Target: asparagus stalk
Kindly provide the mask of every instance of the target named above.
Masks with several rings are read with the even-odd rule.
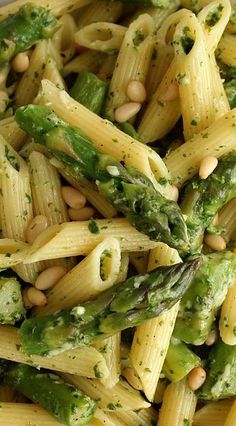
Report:
[[[144,142],[142,140],[136,131],[134,127],[131,123],[127,122],[117,125],[122,131],[140,142]]]
[[[230,252],[213,253],[203,257],[202,264],[196,273],[190,286],[181,300],[180,307],[174,331],[174,336],[189,344],[200,345],[204,343],[209,333],[218,310],[222,304],[226,296],[228,289],[232,283],[236,269],[236,256]]]
[[[165,360],[163,367],[163,372],[168,379],[173,382],[177,382],[183,379],[193,368],[201,365],[201,359],[182,342],[176,338],[172,337],[170,343]]]
[[[101,115],[106,96],[108,88],[108,84],[100,79],[94,74],[90,72],[86,71],[82,71],[78,76],[69,94],[77,101],[98,115]]]
[[[26,311],[25,310],[22,297],[20,284],[15,277],[4,278],[6,277],[0,277],[0,298],[1,302],[0,307],[0,324],[11,324],[13,325],[24,317]]]
[[[65,382],[60,378],[57,375],[41,370],[40,371],[33,367],[23,364],[18,364],[8,361],[1,361],[0,365],[1,375],[4,383],[12,386],[34,402],[39,404],[48,411],[61,422],[68,426],[82,426],[88,424],[91,419],[92,418],[96,408],[96,403],[89,397],[73,386]]]
[[[223,206],[233,198],[236,197],[236,151],[234,151],[221,158],[215,171],[205,180],[200,179],[200,177],[196,177],[187,184],[184,194],[181,206],[182,212],[186,217],[186,222],[190,239],[191,252],[195,253],[200,251],[205,229],[217,232],[217,230],[211,225],[215,215]]]
[[[162,241],[184,253],[188,251],[188,236],[185,222],[179,207],[175,202],[166,199],[155,189],[148,178],[133,167],[123,166],[112,157],[102,153],[94,147],[92,143],[79,129],[70,127],[67,123],[60,119],[46,106],[27,105],[16,110],[16,120],[20,127],[32,136],[39,143],[43,144],[53,156],[63,163],[66,172],[76,179],[81,174],[90,179],[95,181],[104,198],[114,206],[119,212],[123,213],[138,230],[146,234],[153,240]]]
[[[132,277],[100,293],[96,299],[84,303],[71,309],[65,309],[49,316],[29,319],[23,322],[20,331],[21,341],[24,349],[28,354],[51,355],[80,346],[89,345],[114,334],[119,331],[138,325],[144,321],[158,316],[161,312],[173,306],[182,296],[188,287],[200,263],[200,258],[194,260],[165,267],[160,267],[149,273]]]
[[[207,378],[203,386],[199,392],[199,398],[206,400],[215,400],[227,398],[231,397],[236,395],[236,346],[231,346],[227,345],[221,341],[218,341],[211,351],[209,357],[206,367],[207,373]]]
[[[28,49],[41,39],[45,39],[49,38],[54,34],[58,27],[56,18],[46,9],[42,7],[34,5],[33,3],[27,3],[22,6],[16,14],[10,15],[0,23],[0,67],[9,62],[15,54],[22,52]]]

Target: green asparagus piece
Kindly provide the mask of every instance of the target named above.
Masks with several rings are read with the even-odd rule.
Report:
[[[207,378],[203,386],[199,392],[199,398],[206,400],[215,400],[227,398],[231,397],[236,395],[236,346],[231,346],[227,345],[221,341],[218,341],[211,351],[209,357],[206,367],[207,373]]]
[[[48,39],[54,34],[58,27],[56,18],[46,9],[42,7],[34,5],[33,3],[25,3],[16,14],[10,15],[0,23],[0,67],[10,61],[15,54],[25,51],[31,47],[41,39]]]
[[[182,212],[186,217],[186,222],[190,239],[191,253],[200,252],[205,229],[214,232],[218,231],[211,224],[217,212],[228,202],[233,198],[236,197],[236,151],[233,151],[220,159],[218,165],[212,174],[208,178],[203,180],[199,177],[193,178],[187,185],[185,189],[181,206]]]
[[[76,347],[93,344],[98,340],[112,335],[121,330],[138,325],[148,319],[158,316],[162,311],[171,307],[180,299],[188,287],[200,263],[200,258],[194,260],[170,266],[160,267],[149,273],[132,277],[100,293],[96,299],[84,303],[71,309],[66,309],[49,316],[29,319],[23,322],[20,331],[21,341],[24,349],[28,354],[51,355]]]
[[[12,277],[6,278],[0,276],[0,301],[1,299],[0,308],[0,324],[10,324],[14,325],[15,323],[23,318],[26,312],[24,306],[22,297],[20,284],[16,278]]]
[[[125,133],[127,134],[138,141],[143,142],[142,140],[131,123],[127,122],[123,123],[122,123],[117,126],[118,127]]]
[[[100,79],[94,74],[90,72],[86,71],[82,71],[78,76],[69,94],[77,101],[86,107],[90,110],[98,115],[101,115],[106,96],[108,88],[108,84]]]
[[[124,214],[131,223],[141,232],[145,233],[153,240],[162,241],[184,253],[188,251],[188,238],[186,225],[179,207],[175,202],[168,200],[157,191],[147,177],[133,167],[123,166],[112,157],[104,154],[95,148],[90,140],[79,129],[70,127],[67,123],[60,119],[46,106],[27,105],[16,110],[16,120],[20,127],[32,136],[39,143],[44,145],[54,157],[58,159],[64,166],[66,172],[78,181],[78,175],[82,174],[87,178],[95,181],[99,190],[107,201],[114,206],[116,210]]]
[[[78,389],[71,385],[65,382],[58,376],[44,370],[39,370],[33,367],[23,364],[17,364],[10,361],[5,361],[1,360],[0,367],[3,383],[10,385],[34,402],[39,404],[54,416],[60,422],[68,426],[82,426],[88,424],[91,419],[92,418],[96,408],[96,404],[93,400]]]
[[[184,378],[192,369],[196,367],[201,365],[201,359],[182,342],[178,339],[172,337],[170,343],[165,360],[163,367],[163,372],[166,378],[173,382],[177,382]]]
[[[227,97],[231,108],[232,109],[236,107],[236,79],[232,79],[231,81],[225,83],[224,86]]]
[[[192,282],[182,299],[174,331],[174,336],[189,344],[200,345],[204,343],[209,333],[218,310],[222,304],[226,296],[228,289],[232,283],[236,269],[236,256],[231,252],[226,252],[222,253],[218,252],[203,256],[203,261]]]

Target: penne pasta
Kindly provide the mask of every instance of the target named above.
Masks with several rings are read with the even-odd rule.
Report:
[[[217,56],[220,61],[225,64],[229,66],[234,67],[236,66],[236,36],[233,34],[225,33],[222,37],[219,43],[217,51]]]
[[[224,423],[231,408],[233,403],[233,400],[226,400],[228,399],[216,402],[211,402],[207,404],[198,410],[196,412],[194,416],[193,426],[220,426],[224,425]]]
[[[98,2],[94,2],[87,6],[79,16],[77,20],[77,29],[80,29],[92,23],[97,22],[110,22],[114,23],[121,17],[123,9],[123,3],[120,1],[110,2],[110,0],[101,0]]]
[[[47,61],[43,75],[43,79],[47,79],[55,84],[59,89],[64,90],[66,87],[65,83],[60,73],[57,65],[55,60],[54,59],[50,57]]]
[[[174,183],[178,186],[182,186],[186,181],[194,176],[198,169],[202,158],[206,156],[214,156],[218,158],[231,151],[235,148],[236,122],[236,110],[235,108],[211,124],[209,128],[188,141],[186,143],[170,153],[165,162],[173,178]]]
[[[115,53],[119,50],[126,32],[127,28],[123,26],[108,22],[96,22],[88,25],[84,27],[75,33],[75,41],[79,46],[83,46],[89,49],[107,53]]]
[[[83,53],[77,56],[65,65],[63,69],[63,76],[65,77],[72,73],[78,73],[84,70],[86,70],[95,73],[97,72],[102,64],[106,58],[106,53],[102,54],[99,52],[91,50],[88,51]]]
[[[157,418],[157,414],[154,409],[150,408],[145,409],[141,410],[137,413],[133,411],[119,411],[113,414],[109,414],[109,417],[113,420],[115,425],[118,426],[151,426],[156,423]]]
[[[101,383],[107,388],[110,389],[114,387],[119,381],[120,375],[120,352],[121,336],[120,332],[112,336],[98,342],[94,345],[97,350],[102,354],[104,358],[109,372],[109,376],[105,378],[100,379]]]
[[[236,414],[236,401],[234,398],[234,401],[232,405],[228,414],[224,423],[224,426],[234,426],[235,422]]]
[[[117,108],[129,101],[126,92],[128,83],[133,80],[139,81],[145,84],[146,79],[151,57],[153,44],[153,39],[152,35],[154,27],[152,18],[147,14],[143,14],[138,17],[128,28],[121,46],[110,85],[105,109],[106,117],[114,122],[114,113]]]
[[[10,326],[0,326],[0,357],[4,359],[26,364],[33,365],[37,367],[47,368],[53,370],[66,372],[72,374],[80,374],[78,375],[94,378],[98,375],[104,377],[108,377],[109,373],[105,360],[101,353],[92,347],[79,348],[62,353],[52,357],[34,356],[29,357],[21,350],[20,339],[18,333],[18,329]]]
[[[173,308],[154,319],[147,321],[143,324],[137,327],[134,336],[131,349],[130,357],[132,365],[142,384],[143,390],[148,400],[153,401],[158,382],[170,341],[179,307],[179,302]],[[148,272],[154,269],[158,266],[171,264],[180,262],[181,260],[176,250],[169,247],[165,244],[159,243],[157,247],[150,252],[148,267]]]
[[[236,333],[235,335],[236,329],[236,281],[234,280],[232,285],[229,289],[226,296],[221,309],[219,325],[221,340],[222,338],[223,342],[229,345],[236,345]]]
[[[182,425],[187,424],[191,425],[193,420],[197,402],[197,398],[195,394],[188,386],[184,379],[176,383],[171,383],[166,389],[159,417],[158,426],[178,426]]]
[[[9,402],[13,402],[14,400],[15,395],[15,391],[11,386],[7,385],[0,385],[0,399],[1,403],[4,402],[8,403]]]
[[[26,137],[26,135],[24,131],[19,128],[14,118],[15,117],[10,117],[4,119],[0,121],[0,135],[17,151],[22,147],[25,141]]]
[[[29,250],[29,245],[21,241],[14,240],[14,239],[3,238],[1,239],[0,240],[0,260],[1,268],[9,268],[14,266],[17,265],[23,261],[25,257]]]
[[[219,215],[219,224],[222,228],[223,232],[222,233],[223,238],[224,236],[225,241],[229,242],[231,240],[235,240],[236,234],[235,236],[236,224],[236,200],[235,198],[230,201],[230,202],[226,204],[220,212]]]
[[[62,373],[64,374],[60,374],[65,380],[74,385],[79,387],[82,391],[91,397],[96,399],[99,394],[98,407],[102,409],[106,412],[123,411],[137,410],[150,407],[150,404],[141,396],[140,392],[136,391],[123,380],[116,384],[113,388],[109,389],[105,388],[102,383],[97,380],[91,379],[86,378]]]

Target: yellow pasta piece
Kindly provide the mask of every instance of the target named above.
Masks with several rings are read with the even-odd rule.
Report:
[[[176,383],[171,383],[166,389],[164,396],[163,402],[161,407],[159,419],[158,426],[178,426],[182,425],[187,424],[191,425],[193,420],[194,413],[196,408],[197,398],[194,392],[189,388],[185,379],[184,379]]]
[[[14,388],[8,385],[0,385],[0,403],[5,402],[10,402],[14,401],[15,392]]]
[[[229,345],[236,345],[236,281],[234,280],[233,284],[229,289],[221,309],[220,320],[219,324],[221,339],[222,337],[223,342]]]
[[[17,362],[58,371],[67,372],[71,374],[77,374],[88,377],[95,378],[97,374],[104,377],[108,377],[109,373],[104,357],[94,347],[87,347],[75,349],[61,353],[61,354],[51,357],[36,356],[34,355],[29,357],[21,351],[20,339],[18,333],[18,329],[10,326],[0,326],[0,357],[6,359]]]
[[[84,70],[86,70],[95,73],[97,72],[104,61],[106,59],[107,55],[96,51],[90,50],[88,51],[83,53],[77,56],[65,65],[63,69],[63,76],[65,77],[71,73],[78,73]]]
[[[136,328],[132,344],[130,356],[133,368],[134,368],[142,384],[143,390],[148,400],[153,401],[157,385],[169,345],[169,344],[179,307],[179,302],[174,307],[155,318],[145,322]],[[163,243],[159,243],[157,247],[151,251],[149,259],[148,272],[154,269],[158,266],[171,264],[180,262],[181,260],[176,250],[169,247]]]
[[[119,50],[126,32],[127,28],[123,26],[108,22],[96,22],[88,25],[80,29],[79,31],[75,33],[75,41],[78,45],[102,52],[108,53],[113,53]]]
[[[236,414],[236,400],[234,400],[234,402],[228,414],[224,423],[224,426],[235,426]]]
[[[92,398],[96,399],[99,395],[98,407],[104,410],[105,412],[114,410],[119,411],[138,410],[143,408],[147,408],[151,405],[141,396],[141,393],[135,390],[124,381],[121,381],[114,386],[113,388],[109,389],[105,388],[99,380],[91,379],[63,373],[59,373],[65,380],[74,385],[79,387],[81,390]]]
[[[26,135],[24,131],[20,129],[15,120],[14,117],[10,117],[0,121],[0,135],[17,151],[21,148],[25,141],[26,137]]]
[[[162,177],[168,180],[168,173],[165,165],[161,158],[151,149],[122,132],[110,122],[101,118],[71,98],[67,93],[56,88],[57,87],[47,80],[42,80],[42,103],[49,103],[51,107],[59,116],[64,118],[70,125],[78,127],[90,137],[95,146],[103,152],[113,156],[119,161],[123,161],[127,164],[135,167],[149,177],[157,189],[168,197],[171,190],[170,185],[161,185],[156,181]]]
[[[116,426],[151,426],[156,423],[157,418],[157,414],[155,410],[152,407],[145,409],[138,411],[140,412],[128,411],[120,411],[113,413],[109,414],[109,418],[111,418]]]
[[[129,101],[129,99],[126,94],[126,89],[129,81],[135,80],[140,81],[145,84],[146,79],[151,57],[151,55],[153,44],[153,39],[152,35],[154,27],[152,18],[147,14],[143,14],[138,17],[129,27],[126,32],[119,53],[110,85],[105,109],[106,117],[114,121],[114,112],[116,108]]]
[[[129,224],[126,219],[98,219],[96,223],[100,232],[96,234],[90,232],[89,227],[90,221],[64,223],[60,225],[55,225],[50,227],[40,235],[37,238],[32,246],[32,248],[25,260],[25,263],[33,263],[40,260],[72,256],[85,255],[89,253],[95,248],[98,243],[111,236],[118,239],[120,242],[122,251],[145,251],[155,247],[158,243],[149,239],[146,235],[141,233]]]
[[[114,54],[108,56],[99,70],[99,71],[97,74],[98,78],[105,81],[110,81],[113,74],[113,73],[117,59],[117,56]]]
[[[171,2],[170,0],[168,7],[163,8],[154,6],[145,6],[138,8],[138,9],[132,16],[130,20],[131,22],[135,20],[141,14],[147,13],[148,14],[152,17],[154,22],[155,30],[158,30],[162,24],[168,17],[169,15],[173,13],[179,8],[180,4],[179,0],[172,0]]]
[[[57,87],[63,90],[64,89],[66,89],[66,86],[64,81],[60,73],[57,65],[55,60],[54,59],[50,57],[47,61],[45,69],[43,74],[43,78],[53,82]]]
[[[223,400],[221,401],[208,403],[203,407],[201,409],[197,410],[194,416],[193,426],[220,426],[224,425],[224,422],[226,419],[230,409],[233,403],[233,400]]]
[[[119,382],[120,372],[120,355],[121,333],[119,332],[114,335],[98,342],[94,346],[103,356],[105,360],[109,373],[108,377],[100,379],[101,383],[108,389],[112,388]]]
[[[214,156],[218,158],[227,153],[235,149],[236,125],[236,108],[235,108],[211,124],[209,128],[197,135],[175,150],[166,158],[165,162],[172,176],[174,182],[177,186],[181,186],[189,179],[195,175],[199,167],[201,159],[206,156]]]
[[[219,45],[218,44],[217,55],[218,59],[222,62],[229,66],[234,67],[236,66],[236,36],[233,34],[225,33],[221,39]]]
[[[3,238],[1,239],[0,240],[0,262],[1,268],[9,268],[15,265],[17,265],[23,261],[29,249],[29,245],[21,241],[19,241],[12,239]]]
[[[94,297],[102,291],[112,286],[117,280],[121,264],[121,253],[119,241],[114,238],[105,238],[102,242],[97,245],[86,258],[85,258],[76,266],[60,279],[58,283],[51,289],[49,291],[47,295],[47,305],[45,306],[36,308],[36,315],[43,316],[56,312],[57,310],[75,306],[81,302],[88,300]]]
[[[123,3],[120,1],[111,2],[110,0],[100,0],[99,2],[95,1],[86,8],[84,10],[79,16],[77,20],[77,28],[80,29],[92,23],[101,21],[106,22],[116,22],[120,17],[122,13],[123,9]]]

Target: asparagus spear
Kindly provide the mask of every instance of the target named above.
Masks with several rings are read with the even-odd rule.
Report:
[[[218,341],[211,351],[209,357],[206,367],[207,373],[207,378],[203,386],[199,392],[199,398],[206,400],[215,400],[232,397],[236,395],[236,346],[231,346],[227,345],[221,341]]]
[[[134,127],[131,123],[127,122],[123,123],[122,123],[117,126],[119,128],[125,133],[127,134],[138,141],[143,142],[142,140],[136,131]]]
[[[96,408],[96,403],[89,397],[73,386],[65,382],[59,377],[56,375],[40,369],[40,371],[33,367],[23,364],[17,364],[10,361],[5,361],[1,360],[0,364],[1,376],[4,383],[12,386],[34,402],[39,404],[59,420],[59,421],[68,426],[82,426],[88,424],[91,419],[92,418]]]
[[[25,310],[22,297],[20,285],[16,278],[12,277],[7,278],[3,277],[0,277],[0,298],[1,302],[0,307],[0,324],[14,324],[18,321],[23,318],[25,314]]]
[[[188,251],[188,236],[185,222],[178,205],[162,196],[153,186],[150,180],[144,175],[133,167],[123,166],[112,157],[102,153],[94,147],[92,143],[79,129],[70,127],[67,123],[60,119],[46,106],[27,105],[16,110],[16,120],[19,126],[47,148],[51,154],[63,164],[67,173],[77,180],[80,173],[89,179],[94,180],[105,199],[111,203],[119,212],[123,213],[138,230],[146,234],[153,240],[162,241],[184,253]]]
[[[201,265],[196,273],[190,286],[181,300],[180,307],[174,331],[174,336],[189,344],[200,345],[204,343],[209,333],[218,310],[224,300],[228,290],[233,281],[234,276],[236,269],[236,256],[230,252],[213,253],[206,256],[202,256],[203,260]]]
[[[172,337],[170,343],[165,360],[163,367],[163,372],[168,379],[173,382],[177,382],[184,378],[193,368],[201,365],[201,359],[182,342],[178,339]]]
[[[187,186],[185,190],[181,207],[183,214],[186,215],[186,222],[190,239],[191,252],[194,253],[200,251],[205,229],[212,231],[217,231],[211,224],[217,212],[228,202],[233,198],[236,197],[236,151],[234,151],[221,158],[216,169],[207,179],[203,180],[198,177],[193,178]]]
[[[29,319],[23,322],[20,331],[21,340],[24,350],[29,354],[52,355],[76,347],[92,344],[98,340],[103,339],[121,330],[138,325],[148,319],[158,316],[162,311],[171,307],[180,299],[188,287],[198,267],[200,260],[199,258],[192,261],[164,267],[160,267],[153,271],[144,275],[135,276],[100,293],[96,299],[84,303],[71,309],[66,309],[49,316]]]
[[[22,6],[16,14],[10,15],[0,23],[0,67],[10,61],[14,55],[28,49],[41,39],[45,39],[49,38],[54,34],[58,27],[56,18],[46,9],[42,7],[34,5],[33,3],[27,3]]]
[[[82,71],[78,76],[69,94],[77,101],[98,115],[101,115],[108,88],[108,84],[100,79],[94,74],[90,72],[86,71]]]

